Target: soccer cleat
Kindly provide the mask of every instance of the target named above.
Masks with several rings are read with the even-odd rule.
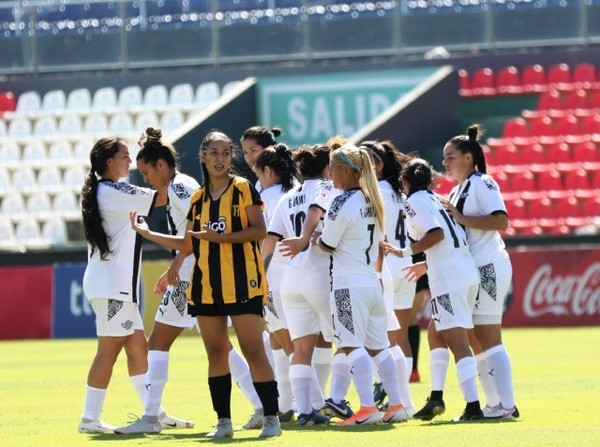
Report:
[[[159,424],[160,422],[161,429],[177,429],[194,428],[195,424],[193,421],[189,421],[173,417],[169,415],[165,412],[164,412],[158,416]]]
[[[218,420],[217,424],[213,430],[206,435],[206,438],[233,438],[233,430],[232,423],[231,419],[227,418],[222,418]]]
[[[333,417],[337,417],[341,419],[347,419],[353,416],[354,413],[347,400],[343,400],[339,403],[335,403],[331,398],[325,400],[325,405],[320,411],[321,414],[326,416]]]
[[[410,375],[409,382],[412,383],[416,383],[420,382],[420,377],[419,373],[417,369],[413,369]]]
[[[373,397],[376,405],[378,406],[382,405],[387,395],[387,393],[384,388],[382,383],[380,382],[375,382],[373,385]]]
[[[255,412],[250,418],[248,421],[242,428],[246,430],[259,429],[263,428],[264,420],[264,415],[259,413]]]
[[[278,436],[282,434],[282,432],[278,416],[272,415],[268,416],[264,416],[264,421],[259,437],[264,438],[273,437]]]
[[[389,405],[388,409],[382,418],[383,422],[389,423],[396,422],[404,422],[411,418],[405,407],[401,403],[396,405]]]
[[[115,428],[114,431],[115,434],[140,434],[161,433],[161,425],[157,416],[149,416],[143,415],[140,419],[126,426]]]
[[[473,410],[468,411],[470,410],[465,409],[462,415],[458,417],[452,419],[453,422],[460,422],[475,421],[482,420],[485,418],[481,409]]]
[[[280,422],[290,422],[294,420],[294,415],[295,413],[293,409],[291,409],[286,412],[278,412],[278,417]]]
[[[325,424],[329,423],[330,419],[328,416],[321,414],[314,410],[310,413],[298,415],[297,425],[301,426],[305,426]]]
[[[93,421],[89,419],[82,419],[79,424],[78,429],[78,433],[113,433],[115,427],[98,420],[97,421]]]
[[[507,409],[503,408],[501,404],[494,407],[490,407],[486,406],[483,410],[484,417],[487,419],[514,419],[519,418],[520,414],[516,406],[512,407],[513,408]]]
[[[371,407],[361,407],[358,412],[354,413],[354,415],[347,419],[336,423],[337,426],[345,426],[368,425],[376,425],[382,424],[382,420],[381,415],[376,406]]]
[[[427,398],[425,405],[418,411],[413,415],[413,419],[419,419],[425,421],[430,421],[436,416],[443,414],[445,411],[445,404],[443,400],[438,401]]]

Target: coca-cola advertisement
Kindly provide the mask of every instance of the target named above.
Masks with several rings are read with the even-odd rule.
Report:
[[[513,289],[507,298],[503,326],[579,326],[600,324],[600,246],[584,248],[564,246],[556,249],[528,248],[524,250],[514,249],[509,251],[513,267]]]

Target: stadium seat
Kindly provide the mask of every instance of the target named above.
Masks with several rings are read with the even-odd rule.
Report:
[[[14,228],[12,221],[8,219],[0,219],[0,250],[12,251],[17,249],[18,245],[15,237]]]
[[[468,71],[464,69],[461,69],[457,71],[459,82],[459,95],[464,97],[468,97],[473,96],[473,92]]]
[[[55,165],[49,165],[44,167],[38,172],[37,177],[37,181],[38,187],[40,191],[49,192],[56,192],[61,191],[64,187],[62,180],[62,176],[59,168]]]
[[[49,196],[44,192],[36,192],[35,194],[31,194],[27,199],[26,204],[26,210],[28,217],[31,217],[42,220],[48,218],[51,212],[51,201]]]
[[[73,164],[72,155],[72,150],[70,142],[63,140],[58,140],[51,144],[48,150],[48,160],[52,165],[57,166],[67,166]]]
[[[531,172],[527,171],[525,172],[517,173],[512,177],[510,181],[511,185],[511,192],[518,192],[535,191],[536,189],[535,180],[534,176]]]
[[[51,245],[63,245],[68,242],[67,229],[65,222],[61,219],[54,218],[46,221],[42,224],[41,235],[42,239]]]
[[[573,74],[573,82],[578,88],[589,89],[596,85],[599,80],[597,76],[596,69],[595,65],[587,62],[583,62],[578,64],[574,67]]]
[[[57,114],[63,112],[66,108],[66,96],[64,90],[56,90],[48,91],[43,97],[42,104],[42,108],[43,112]]]
[[[56,195],[52,203],[52,209],[55,216],[68,220],[76,220],[81,219],[81,212],[80,205],[73,191],[63,191]]]
[[[600,217],[600,195],[595,195],[590,197],[583,202],[581,209],[581,213],[583,217]]]
[[[505,204],[506,206],[509,219],[527,219],[527,211],[525,203],[521,198],[517,198],[515,199],[505,200]]]
[[[574,88],[571,72],[569,65],[565,63],[560,63],[552,66],[548,69],[547,76],[547,82],[551,87],[562,91],[565,90],[569,90]]]
[[[587,173],[582,167],[578,169],[572,170],[564,174],[564,183],[565,189],[572,190],[582,189],[585,190],[591,189],[591,183],[589,177]]]
[[[27,166],[32,166],[38,168],[45,165],[47,162],[47,158],[46,147],[42,140],[35,140],[26,144],[23,151],[21,158],[22,165]]]
[[[523,138],[529,138],[529,131],[527,123],[524,118],[518,117],[516,118],[512,118],[506,121],[503,128],[502,134],[502,138],[514,138],[518,137]]]
[[[529,218],[538,219],[549,219],[555,217],[555,213],[553,205],[551,201],[547,197],[543,197],[538,200],[530,202],[527,208]]]
[[[14,139],[23,141],[31,138],[32,131],[32,127],[31,123],[28,118],[20,117],[16,117],[9,122],[8,129],[8,137]]]
[[[56,137],[57,133],[57,124],[55,118],[52,116],[44,116],[38,119],[37,119],[33,127],[33,137],[39,137],[45,139],[50,139]]]
[[[574,112],[574,111],[579,109],[588,110],[589,108],[589,96],[587,91],[582,89],[577,89],[572,91],[567,94],[564,103],[564,107]]]
[[[542,229],[542,233],[545,234],[555,235],[556,236],[569,234],[571,231],[567,225],[565,225],[565,220],[561,218],[542,218],[537,221],[538,227]]]
[[[497,183],[499,187],[501,192],[506,192],[510,191],[510,186],[509,179],[506,173],[502,172],[499,172],[494,175],[494,179]]]
[[[0,92],[0,117],[4,112],[8,112],[13,113],[16,109],[16,101],[13,92]]]
[[[91,106],[92,98],[90,91],[86,88],[79,88],[70,92],[67,97],[67,108],[69,111],[82,112],[88,112]]]
[[[124,88],[119,92],[118,99],[118,108],[121,109],[130,110],[137,109],[141,108],[143,100],[143,94],[142,89],[138,86],[129,86]]]
[[[65,190],[78,192],[81,191],[85,178],[87,174],[86,170],[80,165],[74,165],[65,169],[63,176],[63,183]]]
[[[14,189],[19,192],[26,193],[30,193],[34,192],[37,188],[37,184],[35,172],[30,166],[21,166],[12,173],[11,181]]]
[[[172,87],[169,93],[169,99],[168,101],[169,105],[178,109],[182,109],[189,110],[195,107],[194,98],[194,90],[191,84],[187,83],[181,83],[183,84],[178,84]]]
[[[559,91],[554,89],[541,93],[538,99],[536,110],[540,111],[559,110],[564,108],[564,106],[561,95]]]
[[[548,90],[546,79],[546,75],[545,70],[540,64],[535,64],[527,67],[523,69],[521,79],[522,84],[525,91],[530,92],[542,92]]]
[[[581,127],[583,134],[588,136],[589,139],[596,142],[600,142],[600,113],[596,113],[584,119]]]
[[[21,155],[21,151],[19,145],[16,141],[6,140],[0,142],[0,166],[8,169],[12,169],[16,168],[20,165]]]
[[[16,223],[15,234],[16,239],[27,247],[32,249],[41,248],[45,246],[45,244],[41,237],[40,229],[39,225],[37,221],[33,219],[25,219],[27,220],[22,220]]]
[[[220,90],[219,85],[215,82],[211,81],[200,84],[196,90],[195,96],[195,100],[199,108],[207,106],[218,99],[220,96]]]
[[[572,157],[573,161],[578,162],[591,162],[600,161],[600,151],[598,147],[593,142],[590,141],[586,142],[582,142],[577,144],[572,147]]]
[[[554,169],[551,169],[547,171],[538,174],[537,179],[538,189],[542,191],[555,190],[563,190],[562,178],[560,172]]]
[[[501,94],[520,94],[524,91],[517,68],[513,66],[507,66],[509,67],[504,67],[497,71],[496,76],[496,91]]]
[[[480,96],[492,96],[496,94],[496,89],[495,87],[496,83],[494,73],[492,69],[486,67],[474,71],[471,76],[471,87],[475,95]]]
[[[535,164],[546,164],[546,155],[543,147],[539,144],[530,144],[532,145],[527,145],[520,151],[520,155],[521,163],[528,164],[528,165]]]
[[[93,95],[92,104],[92,109],[96,111],[114,111],[117,107],[117,95],[116,90],[112,87],[102,87],[96,91]]]
[[[23,218],[25,215],[25,202],[22,195],[18,193],[13,193],[8,195],[3,198],[0,208],[1,213],[3,216],[3,220],[7,217],[16,220]]]
[[[157,109],[162,108],[167,105],[168,101],[168,91],[165,85],[159,84],[158,85],[154,85],[147,88],[144,94],[144,98],[143,103],[145,107],[149,107],[151,109]]]
[[[155,127],[153,128],[159,127],[160,121],[156,113],[152,111],[148,111],[141,113],[136,117],[135,122],[134,129],[140,133],[144,131],[149,127]]]
[[[35,91],[28,91],[23,93],[18,97],[16,107],[16,113],[20,115],[33,115],[37,114],[40,110],[41,106],[41,99],[39,94]]]
[[[535,236],[539,236],[543,234],[543,230],[537,225],[537,221],[533,219],[515,219],[509,221],[509,224],[512,229],[514,229],[517,236],[529,236],[527,237]]]
[[[10,193],[13,192],[10,176],[8,169],[1,167],[0,168],[0,197]]]
[[[499,148],[495,152],[494,158],[497,165],[517,165],[521,163],[520,157],[514,145],[508,145]]]
[[[570,148],[566,143],[555,143],[550,145],[545,148],[546,160],[549,163],[569,163],[573,161]]]
[[[60,118],[58,126],[58,131],[61,136],[65,138],[78,138],[82,132],[83,128],[81,118],[77,115],[73,114],[71,115],[67,115]]]
[[[169,132],[179,128],[185,123],[184,114],[179,110],[171,110],[162,114],[160,121],[160,126],[165,132]]]
[[[90,153],[95,143],[95,140],[88,138],[83,138],[76,141],[73,146],[73,159],[74,163],[83,166],[90,166]]]
[[[433,190],[442,196],[447,197],[450,192],[455,185],[454,181],[448,177],[444,175],[437,177],[434,181]]]
[[[110,119],[109,124],[109,132],[112,134],[119,135],[124,137],[128,137],[132,136],[136,134],[135,130],[133,126],[133,120],[130,114],[126,112],[115,113]]]
[[[547,116],[541,116],[531,121],[530,132],[531,137],[535,137],[538,142],[544,142],[544,144],[548,144],[552,142],[561,141],[557,137],[553,124],[552,119]]]
[[[572,115],[566,115],[565,117],[558,119],[554,127],[556,135],[566,142],[572,144],[578,143],[586,140],[587,139],[583,136],[582,129],[576,117]]]
[[[562,218],[573,217],[582,217],[581,207],[577,199],[573,196],[567,196],[559,199],[555,199],[554,204],[556,217]]]
[[[592,93],[589,99],[589,107],[599,113],[600,113],[600,87],[599,89]]]
[[[85,119],[83,127],[83,132],[88,135],[93,136],[100,137],[105,135],[108,131],[108,122],[106,116],[100,113],[96,113],[91,115],[90,115]]]

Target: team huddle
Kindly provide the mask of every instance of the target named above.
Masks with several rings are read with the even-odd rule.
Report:
[[[165,429],[194,427],[193,422],[171,416],[160,404],[168,377],[169,349],[183,329],[197,325],[207,352],[209,390],[218,421],[207,438],[232,438],[231,391],[234,380],[255,409],[243,429],[257,429],[264,438],[281,435],[281,423],[296,420],[297,426],[327,424],[335,417],[338,426],[392,423],[413,419],[430,420],[446,411],[443,396],[450,352],[454,355],[459,385],[467,405],[456,421],[517,418],[510,359],[500,337],[503,303],[511,283],[512,267],[499,232],[508,227],[508,215],[497,184],[486,172],[485,156],[479,142],[481,129],[475,125],[445,144],[443,166],[457,184],[446,199],[431,190],[437,174],[428,162],[412,154],[403,154],[389,142],[366,141],[354,146],[338,136],[323,144],[302,146],[292,151],[277,140],[280,130],[250,127],[240,139],[245,161],[258,179],[255,184],[233,172],[234,146],[232,139],[221,131],[209,131],[199,148],[204,184],[178,171],[175,147],[163,140],[160,129],[148,128],[140,140],[136,164],[149,189],[123,182],[132,161],[126,144],[118,138],[102,138],[90,151],[91,167],[82,191],[82,209],[90,259],[84,275],[84,291],[96,314],[98,350],[89,372],[80,432],[157,433]],[[432,390],[423,408],[415,408],[408,384],[414,365],[408,331],[417,285],[428,279],[432,314],[428,330]],[[127,426],[117,428],[101,421],[100,416],[115,360],[124,347],[128,360],[129,375],[144,407],[142,418]],[[141,236],[173,251],[171,267],[158,279],[155,291],[163,294],[149,339],[145,338],[137,294],[141,264]],[[169,235],[151,230],[141,216],[149,216],[154,206],[166,206]],[[354,411],[345,397],[353,382],[360,403]],[[241,353],[229,341],[228,326],[235,330]],[[485,395],[485,406],[481,406],[477,386],[478,375]]]

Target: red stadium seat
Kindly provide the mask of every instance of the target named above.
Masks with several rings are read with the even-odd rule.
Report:
[[[599,194],[589,198],[584,201],[582,205],[582,217],[600,217],[600,198]]]
[[[564,235],[570,233],[569,227],[565,225],[565,220],[561,218],[557,218],[545,219],[546,218],[537,220],[537,225],[541,228],[544,234],[559,235]]]
[[[474,93],[472,88],[470,79],[469,74],[465,69],[458,70],[459,86],[459,95],[466,97],[473,96]]]
[[[501,172],[498,173],[494,175],[494,179],[497,183],[499,187],[501,192],[506,191],[507,193],[510,189],[510,185],[508,177],[505,173]]]
[[[563,190],[562,178],[560,174],[557,170],[554,169],[543,172],[538,175],[537,182],[539,190],[543,191],[556,190]]]
[[[479,96],[492,96],[496,94],[494,72],[488,67],[476,70],[471,76],[471,86],[475,94]]]
[[[582,135],[582,130],[576,117],[572,115],[568,115],[556,121],[555,130],[555,134],[561,137],[565,141],[572,144],[581,142],[587,140]]]
[[[556,88],[560,90],[570,90],[574,88],[571,72],[569,65],[565,63],[562,63],[551,66],[548,70],[547,77],[547,82],[551,88]]]
[[[573,196],[569,196],[554,200],[554,206],[556,217],[566,218],[571,217],[582,217],[580,205],[577,199]]]
[[[600,114],[594,114],[583,120],[582,127],[582,133],[589,136],[589,138],[595,141],[600,141]]]
[[[505,200],[505,204],[506,206],[509,219],[523,219],[527,218],[527,211],[525,203],[522,199],[519,198],[515,199]]]
[[[499,70],[496,75],[496,89],[498,93],[503,94],[519,94],[524,91],[519,75],[517,68],[513,66],[507,66],[509,67],[504,67]]]
[[[589,89],[597,83],[598,79],[595,65],[590,63],[584,62],[576,65],[573,71],[573,82],[580,88]]]
[[[537,144],[532,145],[527,145],[521,149],[520,153],[521,155],[521,162],[525,164],[546,164],[546,157],[544,149],[541,145]]]
[[[588,141],[577,144],[573,146],[572,151],[573,161],[578,162],[589,162],[600,161],[600,151],[597,147],[593,142]]]
[[[546,76],[545,69],[540,65],[536,64],[527,67],[522,71],[521,82],[525,91],[532,92],[542,92],[548,90],[546,80]]]
[[[598,89],[598,90],[591,94],[591,96],[589,99],[589,106],[591,109],[595,109],[600,112],[600,89]]]
[[[571,110],[582,109],[586,110],[589,109],[589,96],[587,91],[582,89],[578,89],[568,93],[565,99],[564,104],[565,108]]]
[[[521,163],[519,155],[514,145],[508,145],[498,149],[495,153],[494,156],[497,165],[516,165]]]
[[[566,143],[555,143],[545,148],[546,157],[547,163],[569,163],[573,161],[570,148]]]
[[[518,118],[513,118],[506,121],[502,133],[502,138],[510,138],[521,137],[525,138],[529,137],[529,131],[526,120],[518,116]]]
[[[600,190],[600,170],[596,170],[592,175],[592,188],[596,190]]]
[[[515,192],[536,191],[535,179],[532,173],[528,171],[524,172],[518,173],[510,180],[511,186],[511,191]]]
[[[12,92],[0,92],[0,118],[4,112],[14,112],[16,109],[16,100]]]
[[[551,90],[542,93],[538,99],[537,106],[537,110],[542,111],[555,110],[559,110],[565,108],[560,93],[556,90]]]
[[[446,197],[450,192],[455,185],[454,181],[448,177],[442,175],[435,179],[433,187],[434,191],[439,194]]]
[[[572,170],[564,174],[564,183],[565,189],[572,190],[582,189],[585,190],[591,189],[591,183],[589,177],[587,173],[583,168],[578,168],[580,169]]]
[[[549,219],[555,217],[555,213],[553,205],[551,200],[546,197],[539,199],[541,200],[533,201],[528,204],[528,217],[535,219]]]
[[[539,141],[543,141],[547,144],[553,141],[558,141],[554,128],[553,123],[551,118],[547,116],[542,116],[533,120],[530,127],[530,134],[532,137],[536,137]]]

